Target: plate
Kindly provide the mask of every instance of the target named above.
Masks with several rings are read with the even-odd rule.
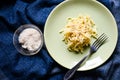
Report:
[[[73,52],[69,52],[67,49],[67,47],[63,41],[62,42],[63,36],[59,32],[63,27],[64,29],[65,23],[66,25],[67,18],[72,17],[77,17],[80,13],[80,15],[83,14],[89,15],[93,20],[95,22],[97,29],[98,35],[100,35],[103,33],[107,34],[107,35],[109,38],[106,43],[101,46],[97,52],[90,57],[86,65],[82,65],[78,70],[79,71],[83,71],[90,70],[96,68],[104,63],[109,59],[113,52],[116,46],[118,37],[118,32],[116,23],[114,18],[110,11],[102,4],[100,2],[93,0],[66,0],[68,1],[64,1],[54,8],[53,10],[48,17],[46,23],[45,22],[44,35],[45,43],[48,51],[51,57],[58,63],[66,68],[70,69],[82,59],[82,57],[86,55],[89,51],[89,49],[84,50],[83,54],[77,54]],[[99,61],[98,59],[99,57]],[[89,62],[89,66],[88,64]]]

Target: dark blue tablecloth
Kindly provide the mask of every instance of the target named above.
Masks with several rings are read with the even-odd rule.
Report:
[[[64,0],[3,0],[1,1],[0,2],[0,80],[63,80],[63,78],[68,69],[65,68],[56,63],[49,55],[47,51],[43,46],[42,50],[36,55],[32,56],[24,56],[18,53],[14,46],[12,41],[13,39],[13,35],[15,30],[21,25],[30,23],[36,25],[43,31],[44,29],[44,25],[47,18],[52,9],[61,2]],[[118,43],[115,50],[113,54],[107,62],[99,67],[95,69],[89,71],[81,72],[76,72],[72,79],[70,80],[119,80],[120,78],[120,39],[119,41],[120,36],[119,34]],[[120,31],[120,0],[98,0],[102,3],[107,7],[108,7],[110,11],[111,11],[115,18],[118,26],[118,30]]]

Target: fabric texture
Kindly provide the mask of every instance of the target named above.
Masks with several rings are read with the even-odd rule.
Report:
[[[43,33],[45,22],[48,16],[54,7],[58,5],[59,3],[63,1],[64,0],[3,0],[1,1],[0,2],[0,80],[63,80],[63,78],[68,69],[65,68],[56,63],[50,56],[47,51],[46,48],[43,47],[41,51],[37,54],[33,56],[24,56],[19,53],[15,48],[12,41],[13,41],[13,35],[15,31],[20,25],[27,24],[33,24],[39,27],[42,31]],[[107,62],[99,67],[95,69],[88,71],[84,71],[76,72],[72,79],[70,80],[116,80],[120,79],[120,34],[118,38],[118,43],[113,54]],[[118,33],[120,30],[120,0],[100,0],[98,1],[102,3],[111,11],[115,18],[118,26]]]

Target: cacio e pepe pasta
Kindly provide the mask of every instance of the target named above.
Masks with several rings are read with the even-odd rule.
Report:
[[[59,32],[63,34],[63,40],[67,45],[67,49],[70,51],[78,52],[82,52],[84,49],[84,47],[89,46],[91,41],[92,36],[93,37],[96,37],[97,36],[97,32],[94,21],[92,20],[90,16],[86,16],[80,15],[82,16],[79,16],[75,18],[68,18],[67,23],[65,26],[65,27]]]

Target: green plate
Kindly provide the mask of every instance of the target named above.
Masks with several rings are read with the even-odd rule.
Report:
[[[93,0],[66,0],[68,1],[64,1],[61,3],[56,7],[53,10],[48,17],[48,18],[45,25],[44,33],[45,43],[49,53],[52,58],[58,63],[66,68],[71,69],[74,65],[80,61],[80,59],[88,53],[89,49],[84,49],[86,50],[82,53],[84,54],[77,54],[73,52],[69,52],[67,49],[67,47],[63,41],[62,42],[63,36],[58,32],[65,26],[67,19],[67,18],[72,17],[77,17],[82,14],[87,15],[88,15],[92,18],[96,25],[97,29],[98,35],[100,35],[103,33],[107,34],[107,35],[109,38],[106,43],[101,46],[98,51],[89,58],[89,61],[94,61],[94,62],[90,62],[94,64],[89,64],[89,66],[87,66],[83,65],[82,67],[78,69],[78,71],[82,71],[89,70],[93,69],[99,66],[104,63],[104,62],[108,60],[108,59],[112,54],[116,46],[117,41],[118,37],[118,32],[116,23],[114,18],[110,11],[103,5],[97,1]],[[96,64],[94,60],[98,60],[98,62],[96,61]],[[99,56],[99,60],[97,59]],[[92,43],[94,40],[91,42]]]

